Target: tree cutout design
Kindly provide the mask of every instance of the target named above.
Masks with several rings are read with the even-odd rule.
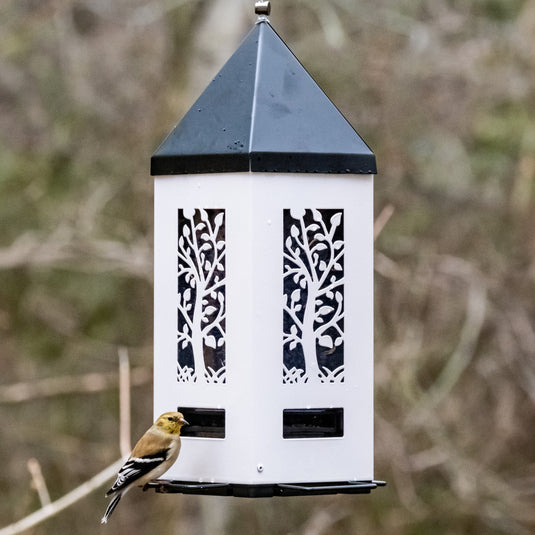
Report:
[[[344,262],[343,210],[323,209],[292,210],[284,209],[284,243],[283,254],[284,260],[283,277],[284,281],[283,310],[283,383],[339,383],[344,381]]]
[[[221,209],[204,209],[186,210],[178,209],[178,292],[177,296],[178,320],[178,369],[177,378],[179,382],[195,382],[226,383],[225,332],[226,305],[225,300],[225,255],[226,251],[225,234],[225,211]]]

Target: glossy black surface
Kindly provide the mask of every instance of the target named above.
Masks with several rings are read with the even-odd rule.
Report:
[[[156,175],[249,171],[258,172],[279,172],[376,174],[375,155],[320,88],[266,20],[256,24],[236,51],[175,128],[170,133],[153,155],[151,161],[151,174]]]

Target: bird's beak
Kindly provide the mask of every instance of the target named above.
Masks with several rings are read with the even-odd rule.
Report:
[[[180,421],[182,424],[183,425],[189,425],[189,423],[183,418],[181,418]]]

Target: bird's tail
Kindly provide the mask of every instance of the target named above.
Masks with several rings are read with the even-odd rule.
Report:
[[[121,491],[113,496],[109,504],[108,505],[104,515],[101,520],[102,525],[103,524],[107,523],[108,520],[112,513],[116,507],[122,496],[122,495]]]

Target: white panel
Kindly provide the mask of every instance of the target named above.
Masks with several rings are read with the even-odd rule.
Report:
[[[255,254],[256,300],[262,311],[262,321],[255,325],[258,337],[262,337],[256,375],[263,378],[258,384],[257,397],[261,400],[257,417],[262,424],[258,426],[257,458],[265,467],[257,482],[333,481],[353,478],[373,479],[373,184],[371,176],[289,174],[291,175],[266,175],[266,180],[255,183],[255,227],[257,236]],[[345,382],[340,384],[294,385],[282,384],[281,362],[282,356],[282,322],[281,301],[276,300],[282,296],[282,211],[286,208],[331,208],[344,210],[345,226],[345,355],[346,371]],[[345,433],[343,438],[313,439],[282,439],[282,411],[287,408],[307,408],[343,407],[345,414]]]

